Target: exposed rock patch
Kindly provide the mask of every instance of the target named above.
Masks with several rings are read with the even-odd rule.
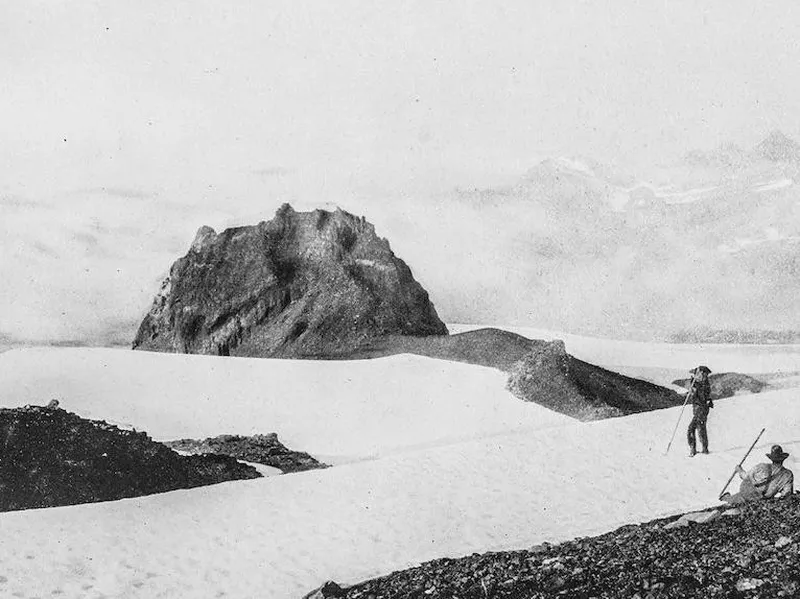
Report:
[[[494,328],[485,328],[477,330],[443,336],[414,337],[410,336],[391,336],[375,340],[364,346],[348,357],[355,358],[373,358],[406,353],[439,359],[463,362],[475,365],[492,367],[505,372],[510,371],[514,364],[531,351],[544,345],[544,341],[530,339],[511,332]]]
[[[709,376],[709,381],[711,388],[711,397],[713,400],[726,398],[741,394],[752,394],[762,392],[767,386],[767,384],[749,375],[737,373],[716,373]],[[691,381],[691,378],[674,380],[672,384],[688,389]]]
[[[511,332],[492,328],[487,328],[441,337],[387,337],[368,344],[351,354],[350,358],[371,358],[402,353],[407,353],[495,368],[509,374],[507,386],[517,397],[582,420],[594,420],[680,405],[683,401],[683,397],[665,387],[619,374],[579,360],[568,354],[562,341],[533,340]]]
[[[624,376],[577,359],[567,353],[563,341],[545,342],[530,352],[513,366],[510,372],[508,386],[510,391],[523,400],[535,402],[548,408],[585,421],[601,419],[669,407],[682,404],[683,398],[673,391],[645,381]]]
[[[261,477],[255,469],[226,456],[181,456],[165,446],[152,440],[146,433],[120,429],[103,421],[91,421],[57,408],[27,406],[14,409],[0,409],[0,511],[59,506],[127,498],[230,481]]]
[[[318,461],[307,453],[290,450],[279,441],[276,432],[264,435],[247,436],[229,435],[223,435],[202,440],[184,439],[165,443],[165,445],[176,451],[198,455],[207,454],[225,455],[248,462],[258,463],[280,469],[284,473],[290,473],[316,469],[327,468],[328,465]]]
[[[800,597],[800,497],[786,499],[743,505],[737,515],[723,516],[703,524],[690,524],[686,527],[664,528],[676,518],[657,520],[641,525],[629,525],[602,536],[580,539],[557,545],[544,544],[522,551],[477,554],[457,559],[438,559],[407,570],[345,588],[345,596],[350,599],[382,598],[532,599],[552,597],[650,599],[679,597],[686,598]]]
[[[332,581],[327,581],[323,585],[304,596],[303,599],[328,599],[341,598],[346,596],[346,592],[344,588]]]
[[[389,335],[447,335],[447,331],[421,285],[415,280],[408,266],[393,254],[387,241],[378,237],[371,223],[343,211],[296,212],[285,203],[271,221],[252,226],[228,229],[217,235],[209,226],[200,229],[188,253],[175,262],[141,325],[133,343],[133,349],[200,354],[275,357],[322,357],[345,354],[374,339]]]
[[[349,354],[348,358],[373,358],[404,353],[491,367],[509,373],[507,388],[522,400],[537,403],[551,409],[582,420],[594,420],[680,405],[684,398],[671,390],[656,384],[625,376],[579,360],[568,354],[562,341],[533,340],[511,332],[492,328],[485,328],[453,335],[422,338],[391,336],[374,341]]]

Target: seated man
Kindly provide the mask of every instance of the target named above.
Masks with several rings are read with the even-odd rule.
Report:
[[[765,455],[770,459],[771,463],[761,463],[752,468],[749,472],[745,472],[741,466],[737,466],[737,472],[742,479],[739,492],[733,495],[726,493],[720,498],[724,501],[735,504],[753,500],[774,498],[787,496],[793,494],[793,472],[782,465],[789,454],[784,452],[780,445],[773,445],[770,453]]]

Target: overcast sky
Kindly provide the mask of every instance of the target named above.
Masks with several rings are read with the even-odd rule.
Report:
[[[144,310],[154,282],[186,248],[200,223],[215,226],[268,219],[283,200],[306,206],[332,202],[362,213],[386,231],[401,213],[454,187],[486,186],[511,179],[546,156],[585,154],[605,162],[637,166],[666,160],[691,148],[709,148],[728,140],[751,145],[774,127],[796,137],[800,132],[800,100],[797,1],[578,1],[472,2],[239,1],[235,2],[120,0],[114,2],[17,0],[0,6],[0,277],[0,334],[41,339],[90,337],[113,320],[127,321]],[[410,247],[414,231],[393,244]]]

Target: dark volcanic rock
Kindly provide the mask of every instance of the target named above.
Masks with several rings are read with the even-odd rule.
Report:
[[[0,409],[0,441],[3,447],[0,462],[0,511],[57,506],[120,499],[235,480],[257,478],[261,475],[252,467],[225,456],[181,456],[142,432],[123,430],[102,421],[90,421],[60,409],[27,406],[15,409]]]
[[[213,454],[230,456],[240,460],[262,464],[280,469],[284,473],[289,473],[329,467],[304,452],[292,451],[282,444],[275,433],[265,435],[246,436],[230,435],[223,435],[203,440],[183,439],[165,443],[169,447],[174,450],[194,454]]]
[[[726,398],[741,394],[748,394],[759,393],[767,387],[766,383],[748,375],[737,373],[717,373],[709,375],[709,381],[711,388],[711,397],[713,400]],[[691,379],[687,378],[673,381],[674,385],[680,386],[688,389]]]
[[[551,341],[543,344],[529,353],[512,367],[509,377],[508,387],[511,392],[525,401],[532,401],[551,409],[585,421],[601,419],[669,407],[682,404],[683,398],[673,391],[648,382],[628,377],[579,360],[568,354],[562,341]]]
[[[407,265],[393,254],[387,241],[376,236],[373,225],[342,210],[298,213],[285,203],[271,221],[227,230],[217,235],[210,227],[201,228],[187,255],[176,261],[133,341],[134,349],[173,352],[248,356],[319,357],[344,355],[368,341],[387,335],[443,335],[448,334],[423,288],[417,283]]]
[[[671,529],[664,529],[665,519],[640,525],[629,525],[604,535],[531,550],[476,554],[456,559],[443,558],[409,569],[347,587],[344,595],[350,599],[396,599],[413,597],[437,599],[532,599],[553,597],[630,599],[687,598],[800,597],[800,499],[796,496],[780,500],[765,501],[743,506],[741,515],[721,517],[709,523]]]
[[[494,328],[484,328],[477,330],[443,336],[414,337],[410,336],[390,336],[379,339],[363,346],[352,354],[351,358],[372,358],[405,353],[496,368],[504,372],[509,372],[512,367],[529,352],[547,343],[540,340],[532,340],[511,332]]]
[[[422,338],[390,336],[365,345],[350,356],[354,358],[371,358],[402,353],[407,353],[492,367],[509,374],[507,387],[519,398],[583,420],[594,420],[680,405],[684,399],[672,390],[644,381],[628,377],[579,360],[568,354],[562,341],[547,341],[530,339],[504,330],[487,328],[452,335]]]
[[[345,597],[345,590],[338,584],[332,581],[329,581],[318,588],[304,596],[303,599],[331,599]]]

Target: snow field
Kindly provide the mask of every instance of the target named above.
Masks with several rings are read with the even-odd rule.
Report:
[[[711,456],[685,457],[684,435],[687,412],[670,455],[663,454],[680,408],[593,423],[501,436],[397,455],[321,471],[233,483],[118,502],[2,514],[5,541],[0,547],[9,591],[24,597],[44,596],[58,590],[68,597],[298,597],[326,579],[349,583],[433,558],[502,549],[523,548],[546,540],[551,542],[607,531],[619,525],[713,505],[726,479],[762,425],[768,430],[747,466],[758,462],[773,442],[780,442],[792,455],[786,465],[797,470],[800,416],[793,393],[785,391],[721,401],[710,417]]]
[[[158,440],[275,432],[286,446],[335,462],[363,459],[409,448],[435,445],[520,429],[527,430],[570,423],[574,420],[534,404],[521,402],[505,390],[506,375],[493,369],[406,355],[358,361],[267,360],[152,353],[107,349],[18,349],[0,355],[0,407],[47,403],[52,398],[59,398],[63,408],[87,418],[102,419],[142,429]]]
[[[712,455],[686,458],[685,431],[691,408],[685,409],[670,455],[663,455],[681,408],[583,424],[514,398],[504,390],[505,374],[489,369],[410,356],[358,362],[318,362],[228,359],[88,349],[29,349],[0,355],[0,406],[43,403],[54,396],[82,416],[129,422],[159,438],[277,431],[286,444],[310,452],[362,460],[330,469],[232,483],[115,502],[1,514],[0,596],[148,599],[152,597],[299,597],[328,578],[347,584],[439,557],[516,548],[604,532],[620,525],[714,505],[722,486],[762,426],[768,429],[745,466],[762,461],[771,444],[780,443],[792,454],[786,465],[800,475],[800,412],[796,390],[788,389],[718,401],[708,420]],[[666,359],[666,369],[706,363],[721,369],[748,364],[759,348],[701,347],[636,344],[566,337],[568,352],[618,359],[637,369]],[[759,361],[763,368],[794,365],[796,347],[770,348]]]

